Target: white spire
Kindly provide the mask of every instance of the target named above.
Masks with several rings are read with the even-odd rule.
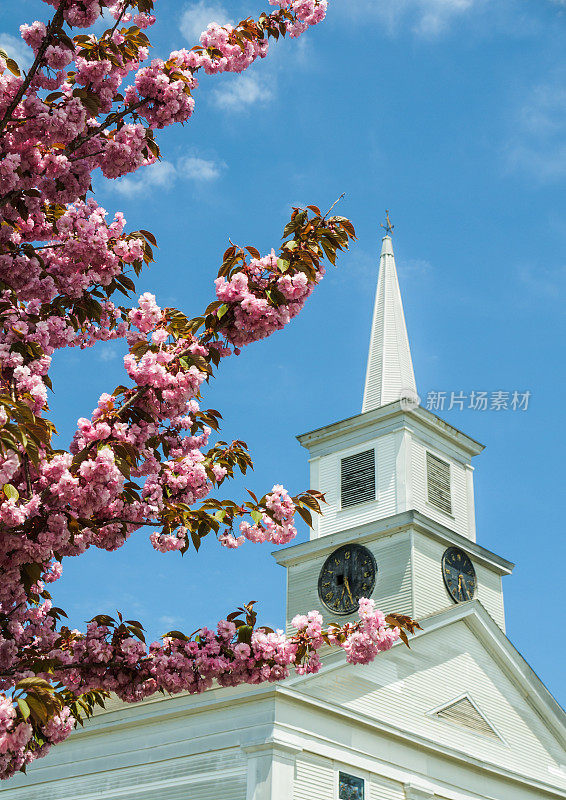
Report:
[[[405,322],[392,245],[391,237],[387,234],[383,239],[380,261],[379,275],[374,310],[363,401],[362,412],[370,411],[391,402],[403,399],[409,400],[412,405],[418,404],[416,387],[408,338]]]

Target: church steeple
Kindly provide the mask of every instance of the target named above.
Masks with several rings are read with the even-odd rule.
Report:
[[[414,401],[417,397],[416,387],[410,350],[390,233],[392,227],[387,216],[386,234],[383,238],[370,342],[362,409],[362,413],[374,410],[389,403],[403,399]]]
[[[484,450],[482,445],[419,405],[394,259],[388,219],[383,241],[362,413],[298,436],[300,442],[309,452],[310,486],[326,496],[323,515],[314,519],[310,541],[277,552],[276,559],[288,568],[288,623],[306,608],[318,608],[327,620],[343,617],[350,613],[344,606],[352,574],[359,578],[359,591],[371,596],[381,608],[398,610],[415,618],[425,617],[476,596],[501,628],[505,626],[500,576],[508,574],[513,566],[476,544],[472,458]],[[457,559],[459,564],[472,564],[476,577],[470,589],[461,589],[464,576],[452,587],[448,579],[450,558]],[[368,551],[360,562],[355,560],[364,548]],[[332,570],[326,563],[332,554]],[[339,581],[347,575],[348,585]]]

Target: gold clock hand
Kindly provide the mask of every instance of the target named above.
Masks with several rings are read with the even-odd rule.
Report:
[[[349,583],[347,577],[345,577],[345,586],[348,592],[348,594],[350,598],[351,603],[354,604],[354,602],[349,585]]]

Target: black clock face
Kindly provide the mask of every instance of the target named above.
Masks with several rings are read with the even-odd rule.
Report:
[[[460,602],[473,599],[476,588],[476,574],[472,563],[468,555],[460,549],[455,547],[450,547],[444,552],[442,560],[442,572],[445,585],[449,593],[455,602]]]
[[[329,556],[325,562],[320,573],[318,584],[319,597],[324,605],[335,614],[344,615],[350,614],[357,611],[360,597],[369,598],[374,588],[377,572],[377,567],[373,554],[363,546],[355,544],[341,546]]]

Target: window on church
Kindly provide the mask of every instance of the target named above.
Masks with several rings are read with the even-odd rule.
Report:
[[[364,800],[364,780],[346,773],[340,772],[339,775],[339,800]]]
[[[371,449],[341,459],[341,507],[349,507],[366,501],[375,499],[375,451]]]
[[[452,513],[450,477],[450,464],[427,451],[426,455],[427,473],[428,501],[443,512],[450,514]]]

